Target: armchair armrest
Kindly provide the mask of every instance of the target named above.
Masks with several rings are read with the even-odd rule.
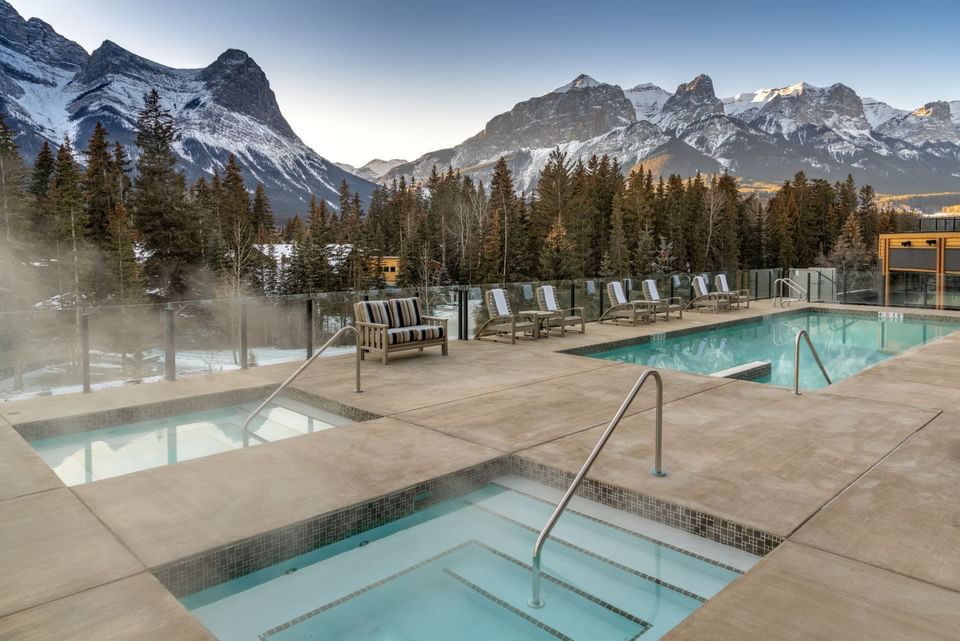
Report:
[[[447,318],[431,316],[422,316],[422,319],[430,324],[441,325],[446,328],[448,324],[449,319]]]
[[[576,306],[574,307],[566,308],[564,311],[566,315],[577,315],[584,316],[584,307],[580,306]],[[579,314],[576,313],[579,312]]]

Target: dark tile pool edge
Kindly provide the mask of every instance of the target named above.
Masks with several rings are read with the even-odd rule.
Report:
[[[657,499],[620,487],[586,478],[578,490],[577,495],[604,505],[664,524],[758,556],[765,556],[784,541],[781,537],[708,514]],[[559,489],[568,489],[576,474],[552,468],[514,454],[512,465],[514,474]]]
[[[182,597],[234,579],[413,514],[440,502],[467,494],[486,485],[494,479],[510,473],[510,457],[502,457],[419,483],[400,490],[255,536],[234,544],[160,566],[151,570],[158,580],[176,597]]]
[[[262,400],[276,389],[276,384],[264,385],[128,406],[95,412],[13,424],[14,429],[27,441],[31,441],[105,428],[118,425],[168,417],[191,412],[208,410]],[[339,415],[357,422],[362,422],[381,418],[379,415],[333,400],[290,387],[281,394],[280,398],[287,397]]]
[[[381,496],[255,536],[236,543],[150,569],[156,577],[175,597],[180,598],[240,577],[408,516],[440,502],[462,496],[487,485],[500,477],[512,474],[565,490],[575,475],[513,455],[508,455],[448,474]],[[760,556],[766,555],[783,541],[780,537],[605,483],[586,479],[578,492],[579,496]]]

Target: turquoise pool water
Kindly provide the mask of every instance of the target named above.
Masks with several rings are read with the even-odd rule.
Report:
[[[243,422],[258,403],[240,405],[126,424],[31,441],[31,445],[65,483],[72,486],[241,448],[245,446],[241,428]],[[250,430],[269,442],[352,423],[349,419],[288,399],[279,398],[263,410],[250,426]],[[246,445],[256,445],[260,441],[248,437]]]
[[[287,641],[311,639],[330,641],[504,641],[573,639],[588,641],[657,640],[755,562],[757,557],[675,529],[578,498],[560,520],[543,553],[545,607],[536,610],[528,605],[531,587],[530,556],[536,533],[550,514],[560,492],[524,479],[508,477],[463,497],[444,502],[403,519],[182,599],[183,604],[222,641]]]
[[[795,336],[800,329],[807,330],[832,380],[836,382],[861,371],[883,360],[915,346],[924,344],[960,329],[960,323],[932,320],[905,319],[901,320],[881,320],[877,314],[871,316],[810,311],[766,316],[756,322],[723,328],[708,329],[672,338],[655,339],[650,342],[592,354],[592,357],[703,374],[709,374],[754,361],[771,362],[771,376],[758,381],[788,387],[793,386],[794,350]],[[827,385],[807,347],[804,343],[801,347],[800,387],[808,390],[821,388]]]

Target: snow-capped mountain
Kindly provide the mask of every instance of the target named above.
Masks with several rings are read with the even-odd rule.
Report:
[[[480,133],[454,147],[439,150],[393,168],[381,180],[402,175],[415,178],[428,175],[434,165],[441,169],[449,165],[486,181],[498,157],[506,158],[520,189],[532,190],[551,150],[558,147],[573,161],[603,154],[618,158],[625,172],[641,163],[661,174],[728,171],[748,181],[780,182],[802,169],[810,176],[836,181],[852,174],[859,183],[869,183],[878,190],[893,193],[960,190],[960,101],[931,103],[911,113],[872,99],[862,100],[851,87],[838,83],[824,88],[805,83],[741,93],[723,100],[716,96],[711,78],[703,74],[679,86],[673,94],[647,82],[625,90],[581,74],[569,83],[549,93],[517,104],[513,109],[490,120]]]
[[[957,124],[957,114],[952,113],[951,104],[945,101],[937,101],[928,103],[912,112],[898,115],[881,124],[877,129],[885,134],[919,146],[928,143],[948,142],[954,144],[960,145],[960,128]]]
[[[262,181],[279,219],[304,211],[311,195],[326,199],[336,209],[340,182],[346,179],[351,189],[367,199],[374,188],[371,182],[343,170],[317,154],[300,140],[283,116],[264,72],[246,53],[231,48],[204,69],[173,69],[138,56],[107,40],[91,54],[37,18],[25,21],[5,0],[0,0],[0,112],[7,114],[25,159],[31,161],[45,140],[58,145],[66,135],[82,149],[99,120],[135,159],[135,122],[146,92],[157,88],[165,107],[171,110],[180,134],[175,146],[182,168],[190,180],[223,168],[230,154],[236,155],[250,186]]]
[[[673,95],[652,83],[641,83],[630,89],[624,90],[624,94],[633,105],[635,110],[637,121],[644,120],[653,122],[657,120],[665,102]]]
[[[336,163],[340,168],[353,174],[372,182],[376,182],[393,168],[408,162],[407,160],[399,159],[383,160],[378,158],[372,160],[360,167],[355,167],[346,163]]]
[[[907,110],[898,109],[882,101],[865,96],[862,100],[865,116],[872,128],[876,128],[896,116],[908,113]]]

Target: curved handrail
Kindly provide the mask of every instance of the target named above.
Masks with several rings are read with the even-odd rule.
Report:
[[[337,338],[346,333],[351,331],[357,336],[356,363],[356,375],[355,392],[362,392],[360,380],[360,357],[361,353],[359,343],[360,335],[355,326],[347,325],[339,330],[329,339],[270,395],[247,417],[242,426],[242,433],[245,446],[250,435],[264,444],[269,441],[254,433],[249,431],[249,424],[264,408],[268,404],[287,387],[323,353]]]
[[[541,595],[541,559],[542,549],[552,530],[614,430],[650,375],[654,378],[657,388],[655,446],[655,463],[651,474],[658,477],[667,476],[661,469],[662,457],[662,423],[663,389],[662,378],[657,370],[645,370],[630,391],[552,514],[540,532],[533,549],[532,568],[532,597],[528,604],[532,607],[541,608],[544,604]]]
[[[790,302],[798,302],[804,299],[807,295],[807,291],[794,281],[787,277],[779,278],[774,281],[774,286],[776,293],[774,305],[783,307],[789,305]],[[784,285],[798,297],[794,299],[790,299],[785,303],[783,299],[783,289]]]
[[[799,388],[799,373],[800,343],[801,337],[806,339],[807,344],[816,362],[828,385],[833,384],[808,333],[804,328],[798,331],[795,340],[795,349],[794,353],[795,357],[794,378],[794,395],[800,395]]]

